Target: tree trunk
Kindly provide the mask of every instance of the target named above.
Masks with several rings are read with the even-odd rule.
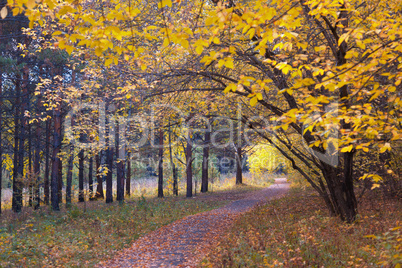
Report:
[[[127,159],[127,167],[126,184],[126,195],[129,196],[130,196],[131,192],[131,161],[130,156],[131,158],[130,152],[128,152]]]
[[[68,161],[67,173],[66,182],[66,207],[70,207],[72,200],[72,178],[73,168],[74,154],[74,150],[73,145],[70,145],[70,155]]]
[[[97,188],[95,196],[96,199],[104,199],[103,182],[103,177],[100,173],[99,175],[101,164],[100,153],[97,153],[95,158],[96,160],[96,172],[97,184]]]
[[[159,198],[163,198],[164,197],[163,190],[163,140],[164,138],[162,129],[160,129],[159,138],[159,154],[158,173],[158,196]]]
[[[106,164],[108,171],[106,177],[106,203],[110,203],[113,202],[113,179],[112,175],[113,167],[113,151],[112,147],[114,146],[112,140],[112,127],[109,121],[106,116],[105,128],[106,126],[106,144],[107,148],[106,153]]]
[[[34,174],[32,167],[32,133],[31,129],[32,125],[28,123],[27,125],[28,129],[28,172],[27,176],[28,182],[28,192],[29,196],[28,199],[28,203],[29,207],[32,207],[33,205],[33,189],[34,185],[33,178],[35,177]],[[29,95],[28,98],[28,111],[30,111],[30,106]]]
[[[89,163],[88,176],[89,192],[89,198],[90,200],[94,200],[93,191],[93,156],[91,155],[89,159]]]
[[[178,185],[177,170],[174,163],[173,158],[172,148],[171,143],[171,135],[170,124],[170,120],[169,122],[169,136],[168,134],[169,140],[169,149],[170,161],[172,169],[173,183],[173,195],[179,196],[178,195]]]
[[[59,156],[58,161],[58,199],[61,204],[62,202],[62,192],[63,182],[63,178],[62,173],[63,175],[62,168],[62,160]],[[61,139],[62,141],[62,136]]]
[[[45,133],[46,131],[45,151],[45,167],[44,186],[44,202],[47,206],[49,203],[49,176],[50,172],[49,163],[50,149],[49,151],[50,145],[50,119],[46,120]]]
[[[191,136],[192,134],[190,129],[188,135],[187,139],[186,156],[186,172],[187,178],[186,193],[186,197],[192,197],[192,176],[193,178],[192,171],[192,143]]]
[[[36,140],[35,148],[34,165],[34,176],[35,180],[34,185],[34,209],[38,209],[40,205],[40,149],[40,125],[39,120],[36,124],[36,134],[35,132]],[[38,100],[37,110],[37,114],[39,114],[39,109],[40,101]]]
[[[243,183],[242,176],[242,151],[240,147],[238,146],[236,146],[236,185],[242,184]]]
[[[24,157],[25,123],[24,115],[25,105],[25,101],[22,102],[20,106],[20,93],[21,95],[20,83],[21,82],[17,81],[16,86],[16,91],[17,95],[16,102],[16,117],[20,117],[20,122],[16,121],[18,125],[18,131],[16,131],[17,138],[17,142],[18,146],[16,146],[17,149],[15,157],[15,161],[16,167],[14,175],[13,189],[12,210],[15,212],[20,212],[22,208],[22,194],[23,186],[22,182],[24,167],[24,162],[23,164]]]
[[[58,178],[59,170],[59,160],[58,153],[60,152],[61,142],[61,118],[60,107],[56,107],[54,110],[54,129],[53,142],[54,148],[53,146],[52,163],[51,186],[51,204],[54,211],[60,211],[59,204],[59,196],[58,192],[59,186],[58,187],[59,182]]]
[[[203,150],[202,172],[201,191],[203,193],[208,192],[208,173],[209,159],[210,135],[210,131],[208,130],[205,134],[205,142]]]
[[[124,201],[124,159],[122,159],[123,155],[120,155],[120,150],[122,150],[120,142],[120,135],[119,122],[116,122],[115,142],[116,146],[115,152],[116,156],[116,163],[117,161],[116,168],[117,177],[116,180],[117,194],[116,199],[117,201],[122,202]]]
[[[78,200],[79,202],[83,202],[85,201],[84,192],[84,150],[82,149],[81,148],[78,155],[79,161],[79,193]]]
[[[1,210],[2,204],[2,180],[3,162],[3,157],[2,138],[2,129],[3,131],[2,124],[2,118],[3,114],[2,110],[2,74],[0,71],[0,215],[2,212],[2,208]],[[0,27],[0,35],[2,34],[1,25]]]

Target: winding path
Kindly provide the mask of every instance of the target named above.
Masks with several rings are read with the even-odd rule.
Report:
[[[202,259],[207,251],[212,250],[213,245],[216,243],[220,235],[230,227],[236,217],[260,204],[264,203],[272,199],[280,197],[288,191],[289,185],[284,178],[276,179],[275,183],[267,188],[262,190],[249,193],[245,198],[234,201],[223,207],[213,210],[186,217],[173,223],[163,227],[140,238],[130,247],[120,252],[112,259],[99,263],[97,267],[195,267]]]

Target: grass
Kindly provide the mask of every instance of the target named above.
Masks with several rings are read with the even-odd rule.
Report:
[[[199,266],[206,267],[402,267],[397,263],[402,263],[402,238],[401,234],[402,226],[402,206],[399,199],[385,199],[378,195],[373,194],[367,196],[359,208],[358,220],[353,224],[349,225],[342,222],[337,218],[329,217],[326,209],[317,195],[310,191],[303,191],[293,189],[290,194],[283,198],[257,208],[239,218],[228,233],[219,242],[218,246],[204,260]]]
[[[47,207],[35,212],[24,212],[19,215],[9,215],[1,220],[0,229],[0,267],[29,267],[50,266],[55,267],[59,266],[68,267],[91,267],[100,261],[111,256],[117,251],[129,245],[140,236],[188,215],[212,209],[224,204],[226,201],[213,201],[193,199],[171,198],[162,199],[153,198],[149,199],[143,198],[122,204],[114,203],[109,205],[99,202],[88,202],[85,212],[82,204],[60,212],[51,212]]]

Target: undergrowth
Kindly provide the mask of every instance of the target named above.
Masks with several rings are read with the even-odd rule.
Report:
[[[112,256],[117,251],[130,245],[138,237],[169,223],[189,215],[215,208],[224,204],[225,201],[214,201],[168,197],[163,199],[152,198],[152,199],[141,198],[121,204],[115,203],[107,205],[100,201],[92,202],[87,202],[86,207],[82,204],[74,205],[68,210],[57,212],[51,212],[49,208],[43,207],[34,212],[27,210],[19,214],[2,215],[0,223],[0,267],[41,267],[45,266],[58,267],[92,267],[100,261]]]
[[[350,225],[341,222],[338,218],[330,217],[320,198],[310,191],[293,190],[288,196],[252,210],[239,218],[235,223],[229,233],[221,239],[218,245],[203,261],[199,266],[206,267],[401,267],[402,257],[401,251],[402,240],[401,231],[402,207],[399,199],[387,199],[373,195],[367,197],[359,207],[358,221]]]

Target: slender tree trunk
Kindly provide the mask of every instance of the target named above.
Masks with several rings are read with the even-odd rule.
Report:
[[[61,204],[62,202],[62,196],[63,178],[63,174],[62,169],[63,171],[62,164],[62,160],[59,156],[58,161],[58,199]],[[62,136],[61,139],[62,141]]]
[[[79,202],[83,202],[85,201],[84,194],[84,150],[82,149],[80,149],[80,151],[78,155],[79,161],[79,196],[78,200]]]
[[[90,200],[94,200],[93,187],[93,156],[91,155],[89,159],[89,163],[88,176],[89,192],[89,196]]]
[[[70,207],[72,200],[72,179],[74,155],[74,150],[73,145],[70,145],[70,153],[68,161],[67,173],[66,182],[66,207]]]
[[[104,199],[103,181],[103,177],[100,173],[99,175],[101,164],[100,153],[97,153],[95,157],[96,161],[96,172],[97,184],[97,188],[95,196],[96,199]]]
[[[33,173],[32,164],[32,138],[31,127],[32,125],[28,123],[27,125],[28,129],[28,167],[29,173],[27,174],[28,178],[28,192],[29,196],[28,199],[28,203],[29,207],[32,207],[33,205],[33,178],[35,177]],[[28,99],[28,110],[30,110],[30,102]]]
[[[51,204],[54,211],[60,211],[59,204],[59,193],[58,195],[59,183],[58,177],[59,171],[59,159],[58,155],[60,151],[61,145],[61,118],[60,107],[56,107],[54,110],[54,125],[53,146],[52,163],[51,186]]]
[[[159,198],[163,198],[164,197],[163,190],[163,140],[164,138],[162,129],[160,129],[159,138],[159,154],[158,173],[158,196]]]
[[[36,140],[35,148],[34,165],[34,176],[35,180],[34,185],[34,209],[38,209],[40,205],[40,149],[41,151],[40,144],[40,133],[41,135],[40,129],[40,125],[39,120],[36,124],[36,130],[35,134]],[[39,114],[39,110],[40,100],[38,100],[37,110],[37,114]]]
[[[2,137],[2,129],[3,131],[2,124],[3,111],[2,106],[2,72],[0,72],[0,215],[2,212],[2,181],[3,163],[3,156]],[[0,26],[0,36],[2,35],[2,31],[1,27],[3,26]]]
[[[50,145],[50,120],[46,120],[45,133],[46,131],[45,151],[45,167],[44,186],[44,202],[47,206],[49,203],[49,178],[50,170],[49,166],[49,162],[50,150],[49,151]]]
[[[120,155],[120,151],[122,150],[120,142],[120,131],[122,132],[124,131],[119,129],[119,121],[118,123],[116,119],[116,124],[115,141],[116,147],[115,151],[116,157],[116,163],[117,161],[116,168],[117,177],[116,179],[117,193],[116,200],[120,202],[124,202],[124,159],[122,159],[123,155]]]
[[[129,196],[130,196],[131,192],[131,161],[130,156],[131,158],[130,152],[128,152],[127,159],[127,167],[126,184],[126,195]]]
[[[203,150],[202,172],[201,191],[202,193],[208,192],[208,175],[209,157],[210,137],[210,131],[208,130],[205,134],[205,142]]]
[[[108,171],[106,179],[106,203],[110,203],[113,202],[113,179],[112,175],[113,167],[113,150],[112,148],[108,148],[106,152],[107,156],[107,165]]]
[[[16,97],[15,106],[14,129],[14,146],[13,169],[13,189],[12,202],[12,209],[14,212],[18,212],[21,210],[22,200],[20,202],[20,198],[22,199],[21,193],[20,193],[18,189],[20,188],[20,179],[18,176],[18,154],[19,136],[20,126],[19,121],[20,111],[18,108],[20,100],[20,92],[19,81],[17,81],[16,86]]]
[[[192,181],[193,177],[192,170],[192,143],[191,136],[192,134],[190,129],[188,135],[187,139],[186,156],[186,172],[187,178],[186,193],[186,197],[192,197],[192,186],[193,182]]]
[[[240,147],[241,146],[236,146],[236,185],[242,184],[243,183],[242,174],[242,151]]]
[[[169,149],[170,161],[172,169],[173,183],[173,195],[174,195],[178,196],[178,187],[177,174],[177,170],[174,163],[173,158],[172,148],[171,143],[172,143],[171,138],[170,121],[169,122],[169,136],[168,134],[169,140]]]

